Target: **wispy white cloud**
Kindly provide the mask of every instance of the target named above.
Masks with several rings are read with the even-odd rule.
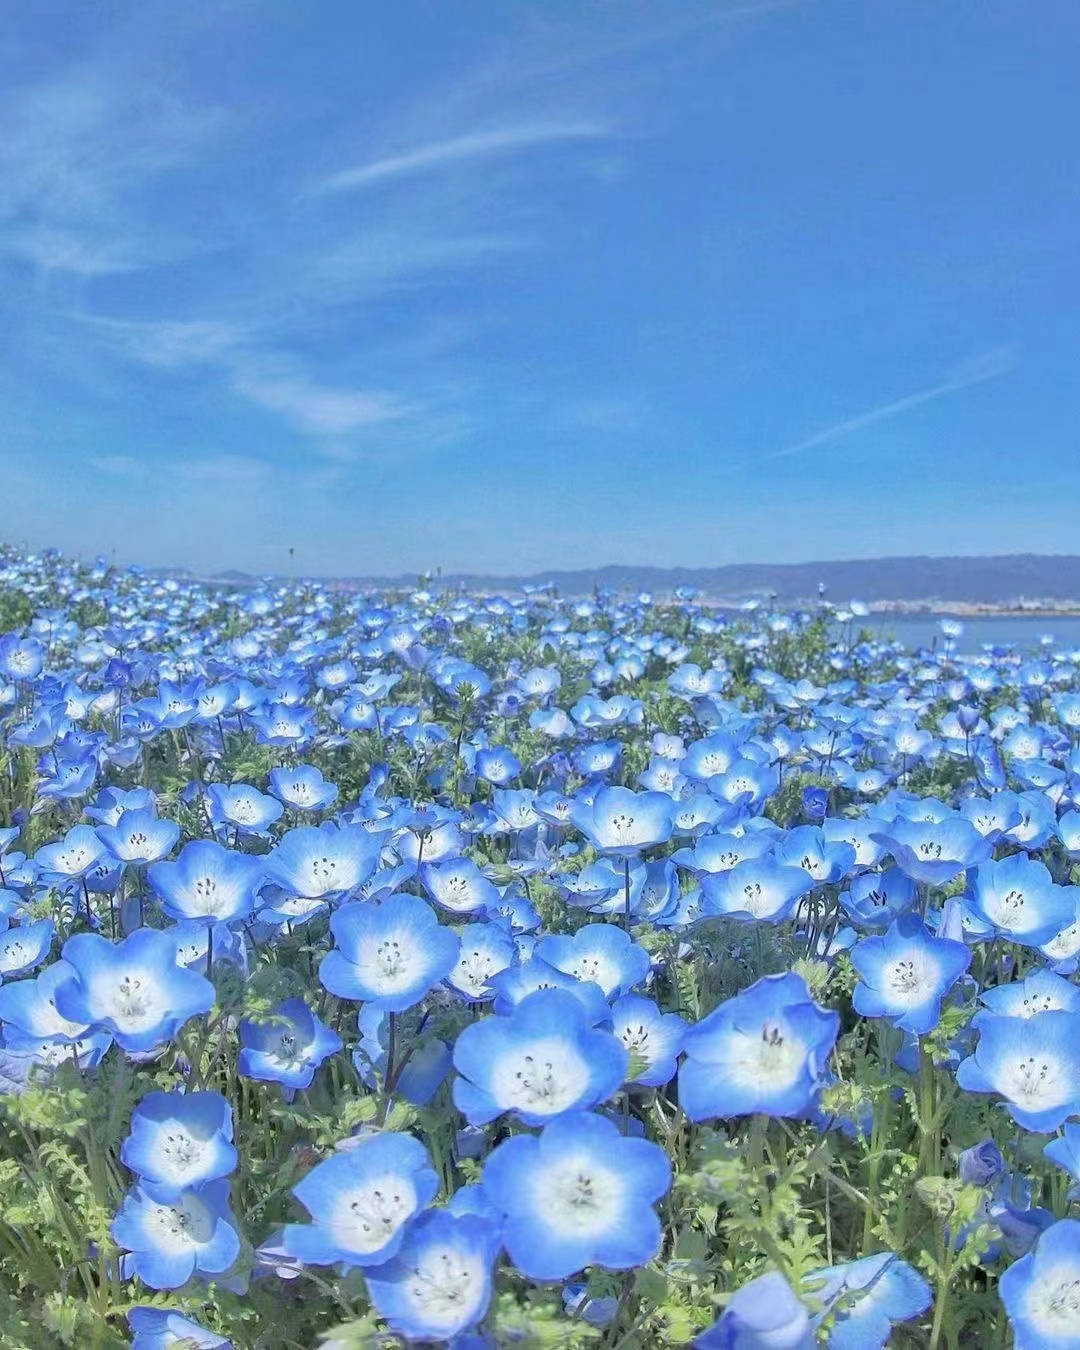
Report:
[[[824,446],[881,423],[889,421],[919,407],[953,395],[971,387],[1000,378],[1012,371],[1015,361],[1006,349],[995,349],[963,362],[945,380],[826,427],[794,443],[757,457],[757,461],[783,458]]]
[[[234,387],[239,394],[258,405],[283,416],[304,432],[314,435],[332,437],[406,418],[411,412],[408,404],[396,395],[387,391],[332,388],[298,376],[257,374],[240,370],[234,378]]]
[[[465,162],[518,153],[540,146],[564,141],[589,140],[607,136],[610,130],[604,125],[587,121],[530,125],[526,124],[474,132],[417,146],[331,175],[322,180],[316,190],[322,192],[356,191],[386,182],[444,170]]]

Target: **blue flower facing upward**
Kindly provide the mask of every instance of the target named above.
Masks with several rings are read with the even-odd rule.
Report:
[[[1013,1333],[1015,1350],[1080,1350],[1080,1220],[1062,1219],[1044,1231],[1033,1250],[1016,1261],[1002,1274],[999,1289]]]
[[[917,915],[906,914],[896,920],[884,936],[864,938],[851,951],[851,962],[861,978],[853,993],[853,1006],[865,1017],[888,1017],[896,1027],[924,1036],[936,1026],[940,1018],[942,998],[968,968],[972,955],[963,943],[932,937]]]
[[[816,1005],[802,976],[789,973],[765,977],[723,1004],[687,1032],[684,1043],[686,1057],[679,1070],[679,1103],[692,1121],[762,1113],[772,1116],[795,1117],[812,1106],[839,1030],[839,1015]]]
[[[670,1188],[671,1168],[663,1149],[647,1140],[624,1137],[612,1121],[587,1112],[572,1112],[548,1125],[539,1136],[518,1135],[499,1144],[485,1162],[482,1180],[485,1195],[505,1217],[503,1239],[514,1265],[530,1279],[562,1280],[588,1265],[626,1270],[652,1259],[660,1249],[661,1227],[653,1206]]]
[[[928,1308],[932,1298],[931,1289],[923,1277],[909,1264],[890,1252],[882,1252],[848,1263],[819,1270],[806,1277],[805,1286],[826,1307],[823,1316],[814,1320],[818,1323],[830,1316],[827,1338],[828,1350],[884,1350],[894,1324],[910,1320]]]
[[[235,1167],[238,1155],[232,1143],[233,1131],[231,1108],[225,1098],[216,1092],[196,1092],[190,1093],[154,1091],[143,1097],[133,1113],[129,1135],[121,1146],[121,1161],[145,1183],[151,1183],[163,1198],[169,1198],[192,1186],[227,1176]]]
[[[264,876],[263,865],[256,857],[228,849],[213,840],[202,839],[187,842],[175,861],[154,862],[147,871],[150,884],[161,900],[164,912],[175,920],[193,920],[208,924],[246,919],[252,911],[256,892]]]
[[[216,1180],[175,1193],[142,1182],[128,1194],[111,1227],[113,1238],[126,1253],[121,1260],[121,1274],[126,1278],[136,1275],[152,1289],[176,1289],[195,1275],[218,1275],[228,1270],[240,1253],[240,1240],[229,1206],[229,1183],[224,1180]]]
[[[1080,1114],[1080,1014],[1053,1010],[1027,1018],[1009,1017],[981,1011],[974,1019],[980,1038],[973,1054],[960,1062],[955,1075],[958,1085],[966,1091],[1001,1094],[1013,1119],[1026,1129],[1051,1133],[1072,1115]]]
[[[288,1091],[306,1088],[312,1083],[316,1069],[330,1056],[342,1049],[342,1042],[337,1033],[318,1020],[302,998],[294,997],[279,1005],[267,1019],[257,1023],[248,1019],[241,1021],[239,1031],[241,1049],[238,1058],[238,1072],[248,1078],[279,1083]]]

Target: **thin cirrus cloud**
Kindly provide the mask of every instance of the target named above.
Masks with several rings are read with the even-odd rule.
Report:
[[[833,443],[865,429],[898,417],[914,409],[1006,375],[1014,368],[1015,362],[1006,349],[993,349],[960,364],[946,380],[828,426],[805,438],[767,454],[757,457],[757,461],[784,458]]]
[[[514,154],[551,143],[604,138],[610,134],[609,127],[593,122],[567,122],[516,126],[467,134],[431,142],[406,151],[332,174],[317,184],[316,192],[327,193],[363,190],[387,182],[445,170],[467,162]]]

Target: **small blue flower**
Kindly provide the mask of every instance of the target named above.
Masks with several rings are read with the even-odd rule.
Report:
[[[126,1278],[136,1275],[152,1289],[176,1289],[195,1275],[219,1275],[230,1268],[240,1253],[240,1240],[229,1206],[229,1183],[220,1179],[176,1193],[163,1192],[144,1182],[129,1192],[110,1229],[116,1242],[126,1253],[121,1260],[121,1274]]]
[[[613,1033],[592,1027],[582,1003],[569,992],[558,989],[541,989],[525,997],[508,1016],[488,1017],[463,1029],[454,1046],[454,1064],[460,1076],[454,1083],[454,1100],[471,1124],[483,1124],[510,1110],[526,1124],[541,1125],[564,1113],[593,1106],[613,1096],[625,1079],[630,1056]]]
[[[729,870],[701,876],[702,903],[701,916],[726,916],[749,922],[753,921],[782,922],[792,915],[797,901],[812,890],[815,883],[810,874],[801,867],[789,865],[771,856],[746,859]]]
[[[284,808],[279,799],[261,793],[252,786],[242,783],[231,784],[213,783],[206,788],[206,802],[211,822],[216,832],[223,833],[231,828],[238,835],[267,837],[270,826],[282,816]]]
[[[512,965],[516,958],[517,950],[508,926],[501,922],[475,922],[463,926],[459,931],[460,948],[457,962],[447,977],[448,984],[471,1002],[488,1001],[494,998],[495,990],[489,982],[491,978]]]
[[[115,859],[126,864],[137,865],[153,863],[162,858],[173,848],[179,837],[179,826],[174,822],[158,818],[152,809],[139,808],[132,810],[123,810],[115,823],[106,823],[98,826],[97,833]]]
[[[130,1350],[232,1350],[232,1342],[206,1329],[176,1310],[150,1307],[138,1307],[128,1310],[127,1317],[129,1328],[133,1334]]]
[[[337,945],[322,960],[318,976],[324,988],[341,998],[374,1003],[386,1011],[401,1012],[416,1004],[435,985],[447,977],[457,964],[461,942],[452,930],[439,924],[435,912],[421,898],[405,893],[393,894],[377,906],[367,902],[351,902],[336,910],[330,922]]]
[[[695,1338],[693,1345],[697,1350],[814,1350],[815,1337],[808,1311],[779,1272],[771,1271],[741,1286],[731,1297],[720,1318],[713,1326]]]
[[[865,1017],[888,1017],[895,1026],[919,1035],[930,1033],[940,1020],[942,998],[968,968],[972,954],[963,943],[932,937],[917,915],[907,914],[896,920],[884,936],[861,939],[851,951],[851,962],[860,977],[853,994],[853,1007]]]
[[[287,832],[264,859],[267,875],[289,894],[307,899],[319,899],[341,896],[361,886],[376,869],[381,849],[381,836],[356,825],[339,827],[329,821],[320,826],[301,826]]]
[[[188,842],[175,861],[154,862],[148,869],[149,883],[161,900],[164,913],[177,920],[195,920],[208,924],[247,919],[254,905],[255,894],[264,876],[263,864],[255,857],[228,849],[213,840],[202,839]]]
[[[663,1149],[647,1140],[624,1137],[610,1119],[577,1110],[548,1125],[539,1136],[518,1135],[499,1144],[485,1162],[482,1179],[485,1194],[505,1217],[503,1240],[515,1266],[530,1279],[563,1280],[588,1265],[621,1270],[643,1264],[658,1254],[662,1231],[653,1205],[670,1189],[671,1168]]]
[[[636,995],[628,994],[616,1000],[612,1006],[613,1031],[629,1052],[631,1059],[629,1073],[630,1081],[641,1087],[655,1087],[665,1085],[675,1075],[678,1057],[688,1029],[684,1019],[675,1013],[663,1014],[653,1000]]]
[[[420,869],[420,878],[428,894],[437,905],[454,914],[471,914],[497,903],[499,896],[496,888],[471,859],[459,857],[439,862],[425,862]]]
[[[642,850],[667,841],[672,836],[674,803],[666,793],[650,792],[636,793],[624,787],[601,787],[590,804],[576,799],[571,805],[570,818],[575,827],[582,832],[599,852],[627,858],[636,857]]]
[[[926,819],[915,820],[899,815],[890,825],[870,836],[887,848],[902,871],[916,881],[932,885],[943,885],[968,868],[985,861],[991,854],[992,846],[967,819],[955,814],[938,821]]]
[[[1004,1159],[996,1143],[992,1139],[988,1138],[961,1152],[958,1158],[958,1175],[965,1184],[986,1187],[996,1182],[1004,1173]]]
[[[651,964],[649,954],[622,929],[607,923],[586,924],[571,936],[558,935],[542,937],[537,944],[535,956],[580,981],[590,981],[598,985],[608,999],[627,992],[642,981],[648,973]]]
[[[426,1148],[410,1134],[385,1132],[358,1138],[352,1147],[317,1164],[292,1191],[311,1217],[311,1224],[286,1224],[281,1239],[282,1250],[303,1262],[318,1265],[377,1266],[389,1261],[400,1249],[409,1221],[435,1197],[439,1183]]]
[[[974,918],[977,926],[991,936],[1002,936],[1026,946],[1038,946],[1049,941],[1075,919],[1076,911],[1075,899],[1068,889],[1055,885],[1046,867],[1020,852],[1000,860],[985,862],[975,870],[966,899],[966,909]]]
[[[196,1092],[190,1093],[154,1091],[144,1095],[133,1113],[129,1135],[121,1145],[121,1161],[145,1183],[153,1184],[161,1198],[169,1198],[192,1186],[227,1176],[236,1167],[237,1155],[232,1143],[233,1129],[231,1109],[225,1098],[216,1092]]]
[[[853,878],[848,890],[839,894],[839,903],[849,918],[859,927],[874,930],[884,930],[899,916],[911,908],[916,898],[915,882],[896,867],[892,867],[881,873],[867,872]]]
[[[300,765],[293,767],[279,766],[271,771],[269,779],[269,791],[286,806],[296,811],[314,811],[324,809],[332,804],[338,798],[338,789],[336,785],[325,780],[320,769],[310,765]]]
[[[833,1317],[827,1335],[828,1350],[883,1350],[894,1324],[910,1320],[929,1307],[933,1293],[921,1275],[909,1264],[890,1252],[883,1252],[844,1264],[816,1271],[807,1277],[804,1286],[825,1305],[825,1314]]]
[[[365,1280],[373,1308],[388,1321],[391,1330],[409,1340],[445,1342],[475,1326],[484,1316],[490,1301],[493,1264],[501,1243],[498,1229],[479,1214],[427,1210],[409,1228],[396,1255],[388,1262],[365,1271]]]
[[[983,1093],[997,1092],[1005,1098],[1011,1117],[1026,1129],[1050,1133],[1080,1111],[1080,1014],[1052,1010],[1027,1018],[1007,1017],[981,1012],[976,1019],[979,1038],[974,1054],[960,1062],[956,1072],[956,1083],[967,1091]]]
[[[55,931],[55,925],[52,919],[42,919],[21,924],[0,934],[0,977],[5,979],[24,974],[42,962],[50,951]]]
[[[679,1071],[679,1100],[685,1113],[694,1121],[761,1113],[773,1116],[795,1117],[809,1109],[821,1084],[822,1074],[839,1032],[839,1015],[816,1006],[803,978],[793,973],[765,977],[721,1005],[687,1032],[684,1043],[685,1059]]]
[[[1045,968],[1040,968],[1022,980],[994,986],[983,991],[979,999],[992,1013],[1003,1016],[1027,1018],[1048,1011],[1080,1012],[1080,987]]]
[[[316,1069],[330,1056],[343,1048],[340,1036],[316,1018],[302,998],[294,997],[279,1005],[266,1021],[257,1023],[247,1019],[240,1021],[239,1032],[241,1048],[238,1059],[238,1072],[248,1078],[279,1083],[287,1090],[306,1089],[313,1080]]]
[[[1005,1271],[1000,1280],[999,1290],[1013,1333],[1015,1350],[1080,1350],[1080,1220],[1062,1219],[1043,1233],[1033,1251],[1019,1259]]]

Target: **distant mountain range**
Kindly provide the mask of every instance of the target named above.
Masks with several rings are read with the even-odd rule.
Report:
[[[1080,603],[1080,556],[1049,556],[1020,554],[992,557],[938,557],[918,556],[789,564],[736,564],[712,568],[664,568],[619,565],[518,576],[461,573],[432,577],[431,583],[442,588],[459,586],[485,592],[512,592],[526,585],[553,584],[562,595],[589,595],[597,586],[619,592],[647,591],[657,596],[669,595],[678,587],[692,587],[707,599],[736,601],[775,594],[781,602],[792,603],[817,597],[820,582],[826,586],[828,597],[839,603],[853,598],[872,603],[949,604],[1013,607],[1023,602]],[[414,586],[418,578],[411,576],[334,578],[339,585]],[[250,587],[257,578],[232,570],[211,579],[228,584]]]

